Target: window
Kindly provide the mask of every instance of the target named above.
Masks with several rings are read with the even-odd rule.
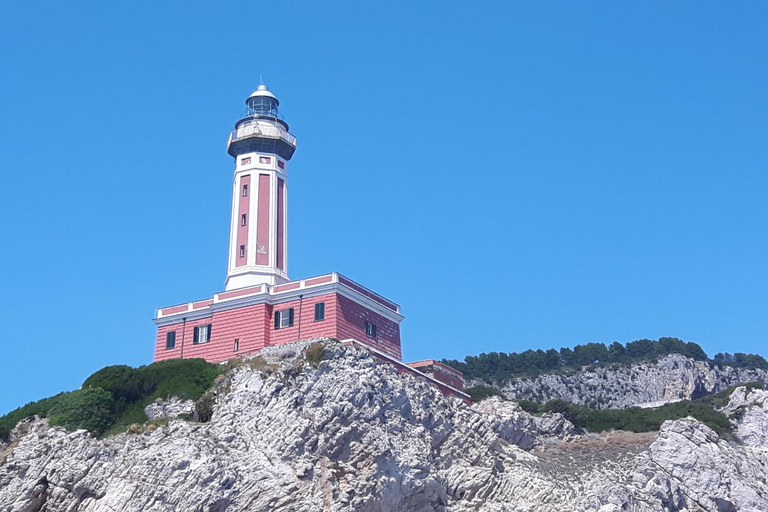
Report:
[[[324,320],[325,316],[325,304],[324,302],[320,302],[315,304],[314,319],[316,321],[320,321]]]
[[[367,321],[365,323],[365,328],[366,334],[367,336],[375,338],[376,336],[377,330],[376,325]]]
[[[194,329],[193,344],[200,344],[207,343],[211,338],[211,330],[212,324],[208,324],[195,327]]]
[[[166,349],[174,349],[175,347],[176,331],[169,331],[166,335]]]
[[[251,158],[249,157],[245,158],[242,158],[241,161],[241,165],[246,165],[251,163]]]
[[[285,163],[283,161],[279,160],[277,162],[279,168],[281,169],[285,169]]]
[[[248,196],[248,184],[244,184],[242,187],[242,196],[244,197]]]
[[[245,226],[246,224],[246,219],[247,213],[246,215],[245,213],[241,215],[241,226]]]
[[[239,347],[240,341],[239,339],[235,339],[234,342],[234,352],[238,352],[239,351]]]
[[[240,245],[239,253],[239,257],[244,257],[245,255],[245,245]]]
[[[275,329],[279,329],[293,326],[294,318],[294,308],[288,308],[290,309],[279,310],[275,312]]]
[[[260,156],[259,159],[259,163],[262,164],[270,164],[271,162],[271,158],[269,157]]]

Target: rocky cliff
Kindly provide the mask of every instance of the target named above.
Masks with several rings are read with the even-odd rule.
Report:
[[[734,385],[757,381],[768,382],[768,371],[739,369],[728,366],[719,367],[672,353],[653,364],[641,364],[624,367],[587,370],[571,375],[550,374],[531,379],[519,379],[502,386],[502,391],[508,399],[516,400],[525,399],[543,403],[552,399],[561,399],[573,403],[599,409],[626,408],[634,405],[697,398],[706,394],[713,393]]]
[[[167,426],[98,440],[87,433],[48,426],[45,420],[29,419],[15,428],[9,445],[0,445],[0,512],[71,511],[397,511],[727,511],[768,510],[766,391],[739,392],[729,406],[745,439],[742,443],[721,439],[707,427],[690,418],[665,423],[658,434],[611,433],[582,435],[558,414],[532,418],[513,404],[494,399],[471,408],[410,375],[399,373],[364,350],[329,342],[319,365],[309,364],[296,346],[237,367],[217,384],[212,419],[207,424],[172,419]]]

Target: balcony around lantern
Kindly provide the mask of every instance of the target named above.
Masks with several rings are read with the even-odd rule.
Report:
[[[282,139],[293,146],[296,146],[296,137],[285,129],[283,129],[283,123],[278,118],[277,123],[271,118],[254,118],[252,119],[245,119],[238,123],[237,127],[231,131],[230,136],[229,143],[238,140],[250,137],[263,137],[277,139]]]
[[[270,142],[271,152],[276,152],[283,158],[290,159],[296,147],[296,137],[288,131],[287,124],[282,120],[269,116],[257,116],[253,115],[240,120],[230,134],[227,145],[229,154],[233,156],[240,152],[266,150],[264,143]]]

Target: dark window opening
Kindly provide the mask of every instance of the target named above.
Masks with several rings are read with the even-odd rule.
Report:
[[[325,304],[324,302],[320,302],[315,304],[314,319],[316,321],[320,321],[324,320],[325,316]]]
[[[208,324],[195,327],[194,330],[193,340],[193,344],[201,344],[206,343],[211,340],[212,324]]]
[[[246,215],[245,213],[241,215],[241,226],[245,226],[246,224],[247,213]]]
[[[239,350],[240,341],[239,339],[235,339],[234,342],[234,352],[240,351]]]
[[[248,196],[248,184],[244,184],[242,187],[242,196],[244,197]]]
[[[175,347],[176,331],[169,331],[166,335],[166,349],[174,349]]]
[[[244,257],[245,255],[245,245],[240,245],[239,254],[240,257]]]
[[[279,329],[293,326],[294,322],[294,308],[288,308],[290,309],[279,310],[275,312],[275,321],[274,325],[275,329]]]
[[[365,328],[366,334],[367,336],[375,338],[377,333],[377,329],[376,325],[367,321],[365,323]]]

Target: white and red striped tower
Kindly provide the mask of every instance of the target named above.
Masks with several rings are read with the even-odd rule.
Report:
[[[289,131],[289,126],[278,113],[279,102],[266,85],[259,85],[256,91],[246,100],[247,114],[237,122],[228,139],[228,152],[235,160],[228,272],[225,286],[227,291],[265,283],[273,285],[289,281],[287,270],[287,164],[296,149],[296,139]]]

